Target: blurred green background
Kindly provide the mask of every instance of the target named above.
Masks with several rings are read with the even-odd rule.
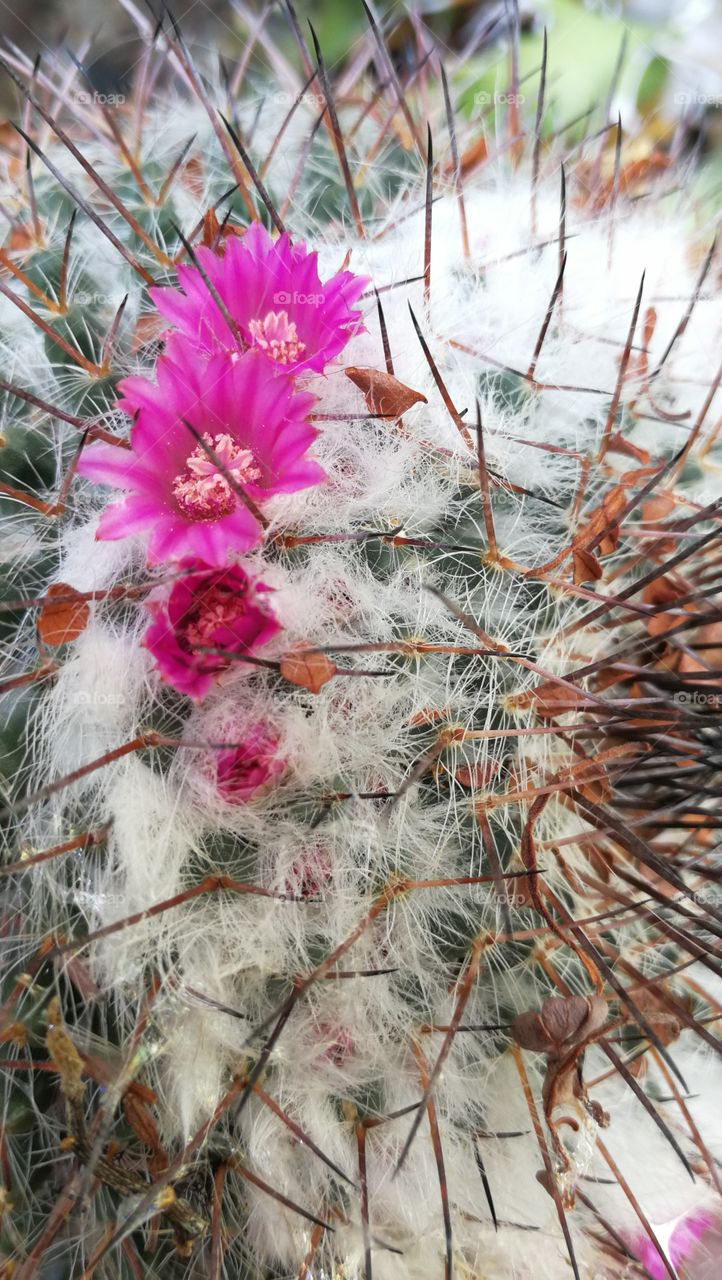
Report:
[[[614,119],[618,110],[629,133],[643,127],[653,140],[666,141],[680,122],[712,167],[722,150],[722,0],[518,0],[521,31],[520,56],[521,77],[538,73],[543,29],[549,33],[548,99],[557,126],[604,102],[624,43],[623,65],[611,110]],[[507,65],[502,55],[516,0],[414,0],[384,4],[376,0],[374,9],[402,75],[417,59],[419,31],[425,27],[442,49],[462,55],[462,74],[455,77],[456,100],[472,114],[482,94],[506,87]],[[99,88],[107,92],[124,89],[137,52],[132,22],[120,0],[0,0],[0,31],[30,56],[64,43],[85,59]],[[176,0],[170,6],[194,47],[216,48],[231,66],[242,52],[246,31],[261,18],[274,41],[294,59],[295,52],[280,0]],[[299,21],[306,32],[309,18],[316,27],[328,65],[338,66],[352,53],[355,39],[367,29],[361,0],[295,0]],[[7,82],[0,87],[0,106],[5,114],[12,114],[14,100]],[[140,13],[160,12],[160,0],[137,0]],[[258,58],[249,73],[262,75]]]

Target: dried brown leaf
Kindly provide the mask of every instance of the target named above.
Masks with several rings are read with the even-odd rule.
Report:
[[[603,574],[602,566],[594,554],[586,550],[576,549],[573,553],[574,583],[580,585],[586,582],[599,580]]]
[[[89,604],[72,588],[60,582],[49,587],[46,593],[46,598],[38,619],[38,629],[41,640],[48,646],[59,646],[78,638],[86,628],[89,617]]]
[[[389,373],[371,368],[349,367],[345,369],[346,375],[363,393],[369,411],[389,419],[397,419],[417,403],[428,403],[426,396],[409,387]]]
[[[336,674],[337,669],[335,664],[322,652],[305,650],[288,654],[280,661],[280,671],[282,676],[291,683],[308,690],[313,693],[318,693],[323,686]]]

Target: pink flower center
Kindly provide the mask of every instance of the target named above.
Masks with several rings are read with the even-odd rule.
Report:
[[[175,477],[172,488],[175,499],[182,513],[189,518],[196,521],[220,519],[235,510],[237,498],[228,477],[239,484],[259,479],[261,474],[251,450],[239,446],[229,434],[223,433],[213,436],[204,432],[203,441],[215,454],[222,469],[200,444],[189,454],[184,471]]]
[[[284,311],[269,311],[262,320],[254,319],[250,321],[249,328],[254,342],[276,362],[284,364],[296,363],[306,350],[306,344],[298,338],[296,322],[289,321],[288,313]]]
[[[209,589],[204,595],[197,610],[188,621],[184,631],[184,638],[191,648],[212,646],[217,628],[224,627],[230,628],[243,617],[246,611],[245,594],[235,594],[220,585]]]

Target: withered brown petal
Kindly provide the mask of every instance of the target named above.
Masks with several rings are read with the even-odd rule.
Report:
[[[609,1012],[607,1000],[603,996],[595,995],[587,998],[587,1002],[589,1006],[589,1011],[588,1020],[583,1029],[583,1035],[586,1037],[601,1029],[607,1021]]]
[[[544,1052],[553,1047],[549,1034],[538,1012],[532,1011],[526,1011],[516,1016],[513,1021],[511,1029],[513,1038],[520,1047],[539,1052]]]
[[[574,583],[579,586],[585,582],[598,580],[602,577],[603,571],[601,564],[592,552],[580,549],[576,549],[573,554]]]
[[[570,1040],[577,1039],[589,1016],[590,1009],[587,997],[574,996],[570,997],[548,997],[542,1005],[541,1016],[544,1027],[552,1041],[558,1045]]]
[[[298,651],[287,655],[280,661],[280,671],[282,676],[292,684],[305,688],[313,693],[318,693],[323,686],[336,674],[337,669],[335,664],[323,653],[316,651]]]
[[[46,599],[38,619],[38,629],[41,640],[47,645],[55,647],[69,642],[78,638],[86,628],[89,617],[89,604],[73,588],[61,583],[50,585],[46,593]]]
[[[551,718],[567,714],[580,709],[588,699],[588,695],[581,689],[571,689],[553,681],[548,681],[541,684],[524,697],[540,718]],[[518,705],[525,705],[520,697]]]
[[[500,772],[500,762],[490,760],[483,764],[459,765],[454,772],[454,778],[462,786],[472,790],[481,789],[488,785]]]
[[[131,336],[131,353],[136,354],[145,346],[157,340],[168,326],[163,317],[156,312],[140,315]]]
[[[389,419],[396,419],[418,402],[427,403],[425,396],[407,386],[391,374],[371,368],[347,367],[344,374],[363,392],[369,412],[377,414]]]

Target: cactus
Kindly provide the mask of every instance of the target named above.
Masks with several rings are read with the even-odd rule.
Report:
[[[144,42],[132,92],[110,104],[65,52],[34,65],[12,47],[2,57],[21,106],[4,136],[0,304],[4,679],[5,976],[3,994],[2,1258],[5,1277],[343,1277],[347,1280],[691,1275],[718,1238],[720,901],[716,852],[719,776],[719,339],[722,324],[713,233],[683,196],[685,159],[592,119],[585,139],[567,147],[539,69],[534,102],[522,100],[512,31],[509,86],[484,113],[456,110],[465,70],[420,32],[417,66],[400,73],[370,9],[368,34],[337,74],[287,4],[296,58],[281,52],[258,21],[236,68],[191,50],[171,13],[157,27],[125,0]]]

